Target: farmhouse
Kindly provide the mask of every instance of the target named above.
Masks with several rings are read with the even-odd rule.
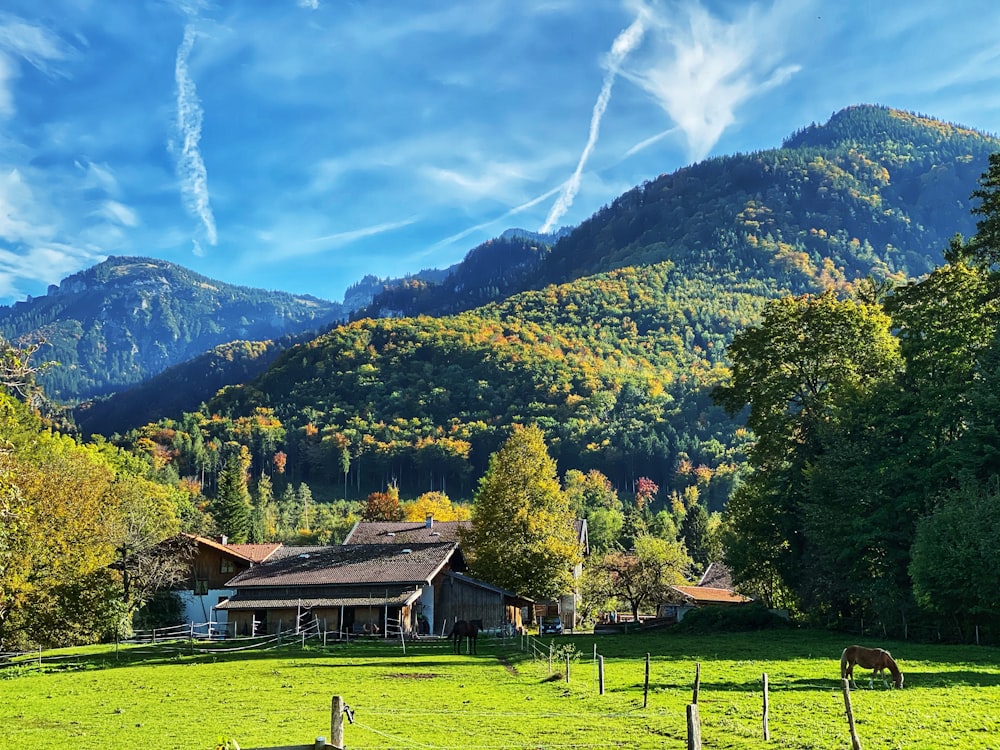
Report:
[[[225,536],[218,540],[195,535],[182,535],[194,541],[195,546],[187,580],[175,591],[181,603],[183,622],[196,624],[211,623],[212,627],[226,629],[226,613],[216,609],[218,604],[230,598],[236,591],[226,584],[235,575],[267,560],[282,546],[278,543],[268,544],[228,544]]]
[[[423,522],[357,522],[342,544],[409,544],[442,541],[453,541],[460,544],[462,530],[470,527],[471,521],[437,521],[429,514]],[[505,622],[520,628],[525,617],[531,622],[545,615],[560,615],[567,629],[572,629],[576,622],[579,597],[578,583],[582,575],[582,562],[573,569],[574,590],[553,601],[535,603],[532,610],[522,612],[520,608],[513,606],[515,597],[510,592],[505,593],[508,616]],[[589,554],[589,539],[586,519],[576,519],[574,523],[575,534],[583,555]],[[519,598],[525,608],[531,604],[530,600]]]
[[[236,592],[216,608],[228,613],[237,634],[273,633],[291,627],[304,627],[316,622],[325,630],[352,633],[372,632],[443,633],[457,619],[482,619],[485,628],[501,628],[523,600],[508,592],[463,575],[464,560],[456,542],[406,544],[357,544],[321,547],[282,547],[266,563],[246,569],[226,583]]]

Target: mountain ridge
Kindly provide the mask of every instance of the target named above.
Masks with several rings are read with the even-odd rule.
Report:
[[[823,126],[811,126],[785,140],[799,145],[727,157],[718,157],[657,177],[623,194],[550,246],[514,232],[476,247],[440,281],[409,278],[375,296],[371,305],[353,316],[406,318],[424,315],[457,315],[480,308],[486,316],[507,298],[554,287],[553,300],[576,298],[583,292],[562,293],[557,285],[590,278],[600,288],[603,276],[616,270],[670,263],[674,274],[700,285],[697,305],[712,306],[715,283],[721,291],[738,282],[753,285],[761,299],[785,293],[798,294],[832,287],[846,289],[865,276],[897,283],[924,273],[941,261],[943,249],[954,232],[971,233],[970,196],[991,152],[1000,148],[1000,142],[991,136],[896,110],[865,105],[840,111]],[[719,338],[709,330],[720,322],[718,317],[696,323],[690,320],[667,336],[680,336],[692,346],[724,348],[730,334]],[[740,302],[748,308],[736,316],[749,323],[756,303]],[[424,368],[418,361],[395,366]],[[576,325],[594,325],[581,315]],[[622,385],[616,380],[607,384],[613,391]],[[651,348],[665,345],[651,340]]]

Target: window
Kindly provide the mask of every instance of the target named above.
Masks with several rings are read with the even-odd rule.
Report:
[[[196,579],[194,583],[194,594],[203,596],[208,594],[208,590],[209,588],[207,579]]]
[[[223,573],[231,573],[235,572],[235,565],[233,561],[227,558],[223,558],[221,561],[221,566],[220,571]]]

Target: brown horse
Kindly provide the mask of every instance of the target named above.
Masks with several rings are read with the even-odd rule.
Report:
[[[874,649],[853,645],[844,649],[841,659],[841,679],[849,679],[852,687],[856,688],[853,672],[855,665],[873,670],[870,680],[870,688],[874,686],[874,679],[876,674],[880,675],[884,684],[889,687],[885,677],[885,669],[893,675],[893,687],[902,688],[904,678],[895,661],[889,652],[879,648]]]
[[[457,655],[461,652],[461,643],[463,638],[467,639],[468,647],[468,653],[473,654],[477,654],[477,640],[478,634],[483,628],[483,623],[481,619],[475,620],[462,620],[455,623],[449,636],[454,639],[454,650]]]

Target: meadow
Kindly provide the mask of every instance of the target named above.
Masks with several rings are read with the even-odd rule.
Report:
[[[574,635],[543,639],[555,652],[553,663],[521,650],[522,640],[480,639],[478,655],[454,655],[448,642],[431,641],[400,644],[368,639],[347,644],[292,643],[278,650],[212,654],[192,653],[184,642],[132,649],[99,647],[43,656],[42,662],[0,668],[0,748],[51,747],[102,750],[113,748],[211,750],[220,738],[234,738],[243,749],[312,744],[317,736],[329,736],[331,696],[343,696],[355,718],[345,729],[345,745],[353,750],[397,748],[473,749],[514,748],[685,748],[687,735],[685,709],[691,701],[696,665],[700,665],[699,711],[704,748],[851,748],[839,675],[839,654],[854,638],[825,632],[789,631],[686,636],[665,631],[625,636]],[[891,649],[906,677],[904,690],[868,689],[868,671],[861,671],[851,698],[862,748],[1000,749],[1000,648],[873,641],[863,642]],[[768,674],[770,743],[762,740],[762,674]],[[600,696],[594,648],[604,657],[605,693]],[[644,708],[645,654],[650,653],[649,691]],[[568,682],[564,672],[566,654],[571,656]]]

